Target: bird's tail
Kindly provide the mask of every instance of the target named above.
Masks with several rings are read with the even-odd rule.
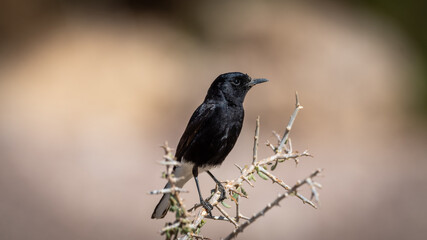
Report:
[[[156,206],[152,214],[151,218],[154,219],[154,218],[159,219],[164,218],[170,207],[170,194],[168,193],[166,194],[164,194],[159,202]],[[170,187],[170,183],[169,183],[165,185],[165,188],[169,188]]]
[[[168,211],[170,207],[170,195],[171,194],[168,193],[164,194],[154,210],[151,217],[153,219],[159,219],[164,218]],[[183,164],[175,169],[174,174],[175,178],[181,178],[180,180],[176,182],[176,187],[182,188],[186,182],[190,181],[189,180],[192,176],[192,167],[185,164]],[[168,188],[171,186],[169,182],[168,184],[166,184],[164,188]]]

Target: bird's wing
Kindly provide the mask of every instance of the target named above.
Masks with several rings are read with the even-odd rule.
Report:
[[[176,157],[177,161],[181,161],[182,156],[183,156],[199,132],[199,131],[205,124],[206,120],[210,118],[214,114],[215,106],[214,104],[209,104],[203,103],[196,109],[191,118],[181,138],[177,147],[176,153]]]

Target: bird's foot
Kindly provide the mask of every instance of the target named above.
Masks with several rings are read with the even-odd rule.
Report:
[[[224,186],[220,183],[216,186],[218,186],[218,190],[219,190],[221,194],[219,200],[217,201],[221,202],[226,199],[226,192]]]
[[[201,202],[201,204],[205,209],[209,215],[211,218],[212,216],[211,210],[213,210],[213,206],[208,202],[203,200],[201,200],[200,204]]]

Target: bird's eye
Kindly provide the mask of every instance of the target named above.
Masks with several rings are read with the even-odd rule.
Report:
[[[241,84],[241,80],[239,79],[234,79],[232,82],[233,84],[237,86]]]

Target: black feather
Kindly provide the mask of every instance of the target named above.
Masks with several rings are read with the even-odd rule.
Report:
[[[175,156],[178,161],[186,163],[174,169],[174,174],[179,175],[175,177],[184,177],[184,179],[176,184],[182,187],[191,177],[191,173],[195,180],[199,191],[199,185],[198,178],[199,168],[206,170],[210,167],[217,166],[222,163],[234,146],[241,132],[244,116],[243,102],[247,93],[251,87],[259,83],[266,82],[266,79],[252,79],[246,74],[235,72],[223,74],[217,77],[210,87],[204,101],[195,111],[191,117],[185,130],[178,144]],[[152,218],[163,218],[169,208],[169,194],[165,194],[153,212]],[[210,212],[212,206],[203,200],[201,193],[198,191],[201,204]],[[225,198],[225,192],[223,187],[219,181],[208,171],[209,174],[222,190],[221,198]]]

